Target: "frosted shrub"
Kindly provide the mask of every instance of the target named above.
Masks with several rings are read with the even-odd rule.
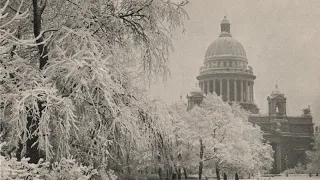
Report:
[[[29,158],[24,158],[19,161],[18,162],[16,158],[14,158],[7,160],[4,156],[0,156],[1,165],[0,172],[0,179],[5,179],[3,180],[10,179],[33,179],[35,180],[40,179],[44,179],[45,176],[48,172],[48,163],[42,163],[40,160],[38,164],[29,164],[28,162]]]
[[[87,167],[77,163],[73,160],[67,159],[63,159],[59,162],[56,162],[50,165],[49,162],[45,162],[41,161],[37,164],[32,164],[28,163],[29,158],[24,158],[19,161],[15,158],[7,160],[4,156],[0,156],[0,161],[1,165],[0,172],[0,180],[15,179],[26,179],[39,180],[43,179],[50,180],[87,180],[97,175],[97,170],[92,168],[91,166]],[[117,178],[113,171],[110,171],[102,178],[108,180],[116,180]]]
[[[307,165],[307,169],[309,173],[319,173],[320,171],[320,131],[316,131],[314,135],[314,146],[312,151],[307,151],[306,153],[309,160],[308,164]]]
[[[283,172],[283,173],[288,174],[304,174],[308,171],[306,171],[306,166],[301,164],[302,163],[298,163],[294,168],[288,169]]]
[[[29,164],[28,162],[29,158],[24,158],[20,161],[14,158],[7,160],[4,156],[0,156],[1,163],[0,174],[0,179],[31,179],[36,180],[41,179],[58,180],[62,179],[75,180],[86,180],[90,178],[94,175],[97,174],[97,170],[93,169],[92,167],[82,166],[75,162],[75,160],[63,159],[59,162],[56,162],[51,165],[51,169],[49,162],[45,162],[41,161],[37,164]]]
[[[86,180],[97,174],[97,170],[90,166],[84,166],[76,162],[75,160],[62,158],[59,162],[55,162],[51,164],[48,162],[43,162],[43,160],[39,160],[38,164],[34,164],[28,163],[29,158],[22,158],[20,162],[15,158],[8,159],[1,155],[0,158],[0,162],[1,166],[0,171],[0,179],[6,180],[7,179],[30,179],[34,180],[41,179],[58,180],[62,179],[75,180]],[[112,180],[116,180],[116,176],[112,172],[108,172],[108,179]],[[0,144],[0,148],[3,147],[4,143]]]
[[[62,158],[60,162],[56,162],[52,164],[52,169],[47,177],[48,178],[54,180],[66,179],[67,180],[86,180],[93,176],[93,175],[97,174],[97,170],[93,169],[93,167],[89,166],[89,167],[76,163],[75,160]]]

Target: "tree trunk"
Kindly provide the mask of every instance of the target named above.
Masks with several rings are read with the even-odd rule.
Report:
[[[127,157],[126,155],[127,159],[126,157],[127,164],[127,166],[128,174],[132,175],[131,174],[130,161],[129,150],[127,150]]]
[[[177,172],[178,178],[178,180],[181,180],[182,176],[181,169],[180,167]]]
[[[174,172],[173,168],[170,168],[169,173],[169,180],[177,179],[176,178],[176,176]]]
[[[183,168],[184,174],[185,179],[188,179],[186,170],[187,169]]]
[[[27,116],[27,125],[26,125],[29,132],[27,134],[23,133],[21,135],[22,139],[27,139],[25,143],[23,143],[19,142],[19,146],[17,151],[16,156],[19,161],[24,157],[26,157],[30,158],[29,163],[38,163],[39,159],[45,157],[42,152],[38,150],[38,143],[36,143],[38,140],[38,135],[30,135],[32,134],[36,131],[39,126],[39,120],[41,117],[42,113],[41,113],[44,108],[42,104],[44,104],[42,102],[38,102],[39,116],[34,118],[33,116],[32,118],[32,112],[28,113]],[[29,108],[25,108],[28,110],[29,112]]]
[[[200,155],[199,170],[199,179],[203,178],[202,177],[203,165],[203,154],[204,148],[202,140],[200,140]]]
[[[39,61],[39,69],[42,70],[47,63],[48,59],[48,51],[47,47],[43,44],[44,40],[43,35],[41,35],[41,30],[42,26],[41,21],[42,17],[41,16],[46,6],[46,0],[40,2],[43,2],[39,5],[38,0],[32,0],[33,10],[33,29],[34,37],[37,38],[36,40],[38,48],[38,52],[40,56]],[[34,145],[35,142],[38,141],[38,135],[35,135],[30,138],[28,138],[26,142],[22,145],[20,141],[19,146],[19,147],[17,155],[18,159],[22,158],[23,157],[28,157],[30,158],[29,162],[32,163],[38,163],[39,159],[44,157],[42,153],[38,150],[38,143]],[[34,133],[38,127],[39,125],[39,120],[41,117],[43,108],[43,102],[38,102],[39,113],[39,117],[31,117],[31,115],[27,115],[27,128],[30,132],[26,135],[28,136]],[[25,134],[21,135],[25,137]]]
[[[47,63],[48,59],[48,50],[46,45],[42,44],[44,41],[43,35],[40,36],[41,31],[42,27],[41,21],[42,17],[42,13],[44,10],[46,6],[46,0],[44,0],[39,6],[38,0],[32,0],[33,4],[33,29],[35,38],[37,38],[37,40],[36,40],[40,56],[39,63],[39,67],[41,71]]]
[[[163,180],[162,175],[162,169],[160,167],[158,170],[159,180]]]
[[[225,180],[227,180],[227,176],[226,173],[224,173],[223,178]]]
[[[220,180],[220,176],[218,167],[216,167],[216,172],[217,180]]]

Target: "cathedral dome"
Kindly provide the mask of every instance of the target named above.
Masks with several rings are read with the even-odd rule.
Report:
[[[230,34],[225,32],[222,32],[219,38],[214,41],[208,48],[205,55],[205,58],[208,58],[216,56],[238,56],[242,57],[246,59],[246,53],[244,48],[241,43],[236,40],[237,39],[232,38]]]
[[[221,33],[218,39],[215,40],[208,48],[205,55],[205,59],[218,60],[222,58],[225,58],[230,57],[233,59],[235,58],[241,60],[247,61],[246,54],[245,50],[241,43],[234,39],[230,33],[230,24],[228,20],[225,16],[221,23]]]

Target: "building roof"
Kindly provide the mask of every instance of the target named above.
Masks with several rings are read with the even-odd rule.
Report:
[[[193,96],[197,94],[204,96],[203,95],[203,94],[202,90],[198,87],[194,87],[188,95],[189,96]]]
[[[190,93],[187,94],[187,97],[199,96],[203,96],[204,94],[204,93],[199,86],[199,85],[197,82],[194,87],[191,89]]]

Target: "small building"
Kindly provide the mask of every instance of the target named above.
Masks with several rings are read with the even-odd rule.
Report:
[[[205,94],[214,92],[218,95],[222,97],[222,99],[230,104],[234,103],[238,103],[245,109],[251,113],[249,121],[260,126],[265,133],[264,138],[272,145],[274,152],[274,163],[272,173],[280,173],[286,169],[295,167],[299,163],[306,164],[306,156],[305,151],[312,149],[313,127],[312,117],[310,112],[310,108],[305,109],[303,115],[299,116],[288,116],[286,112],[286,99],[283,93],[278,90],[277,84],[275,89],[267,98],[269,108],[268,115],[263,116],[259,114],[259,110],[257,106],[254,102],[254,81],[256,77],[253,73],[253,69],[248,65],[248,61],[245,50],[241,43],[232,37],[230,30],[231,24],[225,16],[221,23],[221,32],[219,36],[207,49],[204,60],[204,66],[200,67],[199,77],[197,76],[199,87],[194,89],[187,97],[189,110],[196,104],[200,104]]]

